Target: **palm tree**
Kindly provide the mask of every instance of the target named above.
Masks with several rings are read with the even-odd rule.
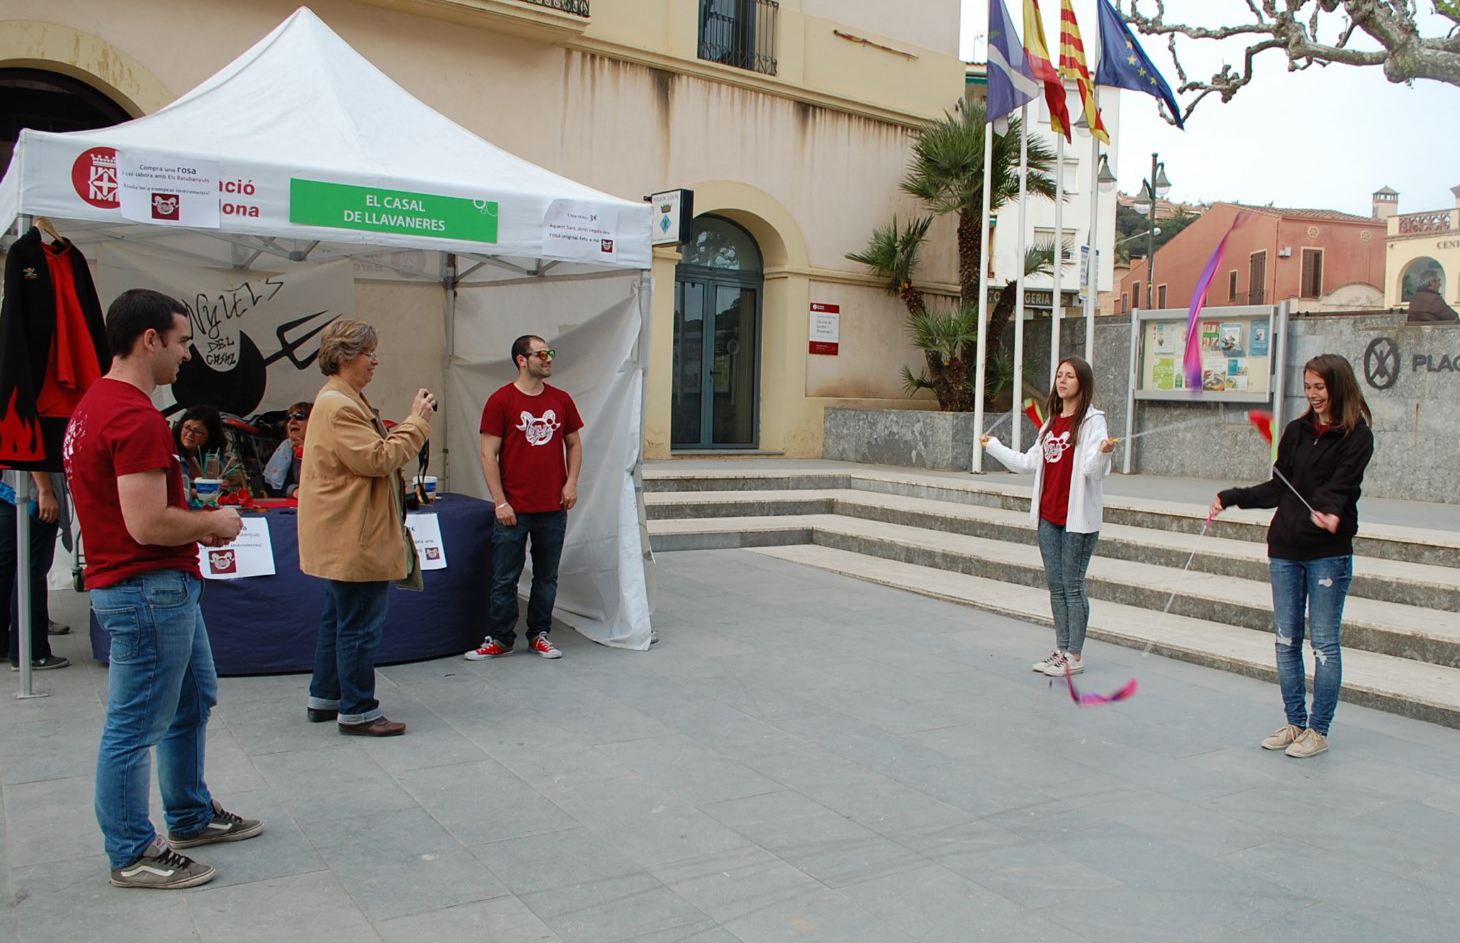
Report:
[[[903,367],[903,385],[909,396],[920,389],[932,389],[943,411],[963,412],[973,409],[973,400],[969,354],[977,348],[977,308],[964,305],[955,310],[911,312],[907,319],[907,327],[915,347],[925,352],[928,368],[915,377],[907,367]]]
[[[976,101],[961,101],[954,111],[921,129],[913,145],[911,167],[900,188],[921,200],[935,215],[956,213],[961,304],[977,305],[982,272],[977,271],[985,227],[982,222],[984,136],[988,128],[984,106]],[[1006,132],[993,138],[990,198],[991,214],[1017,197],[1019,188],[1018,167],[1022,122],[1016,117],[1010,118]],[[1056,191],[1055,180],[1049,173],[1056,155],[1041,141],[1032,138],[1028,144],[1028,192],[1052,200]]]
[[[846,254],[845,258],[865,265],[876,275],[886,281],[886,290],[902,299],[911,315],[926,311],[923,292],[912,284],[912,276],[932,218],[928,216],[914,218],[901,228],[895,215],[891,223],[877,228],[867,246],[862,252]]]

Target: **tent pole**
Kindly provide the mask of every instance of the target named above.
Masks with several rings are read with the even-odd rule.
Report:
[[[16,569],[17,620],[12,630],[18,633],[19,668],[21,685],[16,697],[24,699],[48,696],[45,692],[35,693],[32,687],[32,647],[30,633],[31,620],[35,602],[31,597],[30,520],[28,507],[31,493],[30,472],[18,469],[15,489],[16,511]],[[30,230],[33,223],[31,216],[23,215],[17,218],[17,237]]]
[[[449,385],[449,376],[455,353],[455,331],[456,291],[458,282],[456,257],[454,253],[441,253],[441,281],[445,292],[443,313],[444,319],[444,346],[443,385]],[[442,418],[438,441],[440,444],[442,493],[450,486],[449,441],[449,428],[453,404],[448,403],[446,413]],[[444,388],[440,393],[445,394]]]
[[[647,377],[654,278],[649,271],[641,271],[636,288],[636,298],[640,319],[639,331],[635,352],[636,365],[640,374],[640,405],[638,439],[636,446],[633,478],[639,525],[647,602],[651,614],[655,607],[655,564],[648,530],[642,473],[644,457],[644,425],[647,406]],[[653,628],[651,619],[650,644],[658,642],[658,631]]]

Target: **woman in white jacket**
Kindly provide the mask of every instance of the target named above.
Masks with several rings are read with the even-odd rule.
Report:
[[[1082,650],[1090,611],[1084,579],[1101,524],[1104,479],[1110,475],[1116,440],[1108,438],[1105,415],[1091,405],[1094,383],[1093,370],[1083,358],[1071,355],[1059,363],[1045,410],[1048,418],[1027,453],[1016,453],[988,434],[979,439],[986,451],[1014,472],[1035,474],[1030,512],[1037,526],[1056,635],[1056,650],[1032,668],[1051,677],[1083,672]]]

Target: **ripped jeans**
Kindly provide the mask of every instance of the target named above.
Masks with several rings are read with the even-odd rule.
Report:
[[[1310,728],[1326,737],[1338,701],[1342,675],[1340,646],[1342,613],[1352,574],[1352,556],[1340,556],[1307,561],[1269,559],[1274,608],[1276,663],[1288,723],[1301,728]],[[1311,714],[1307,711],[1304,661],[1302,648],[1306,633],[1314,653],[1314,682]]]

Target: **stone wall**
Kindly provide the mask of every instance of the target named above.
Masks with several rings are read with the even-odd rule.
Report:
[[[973,414],[915,410],[872,410],[829,408],[825,411],[824,453],[825,458],[869,464],[904,466],[940,470],[968,470],[971,466],[973,440]]]

